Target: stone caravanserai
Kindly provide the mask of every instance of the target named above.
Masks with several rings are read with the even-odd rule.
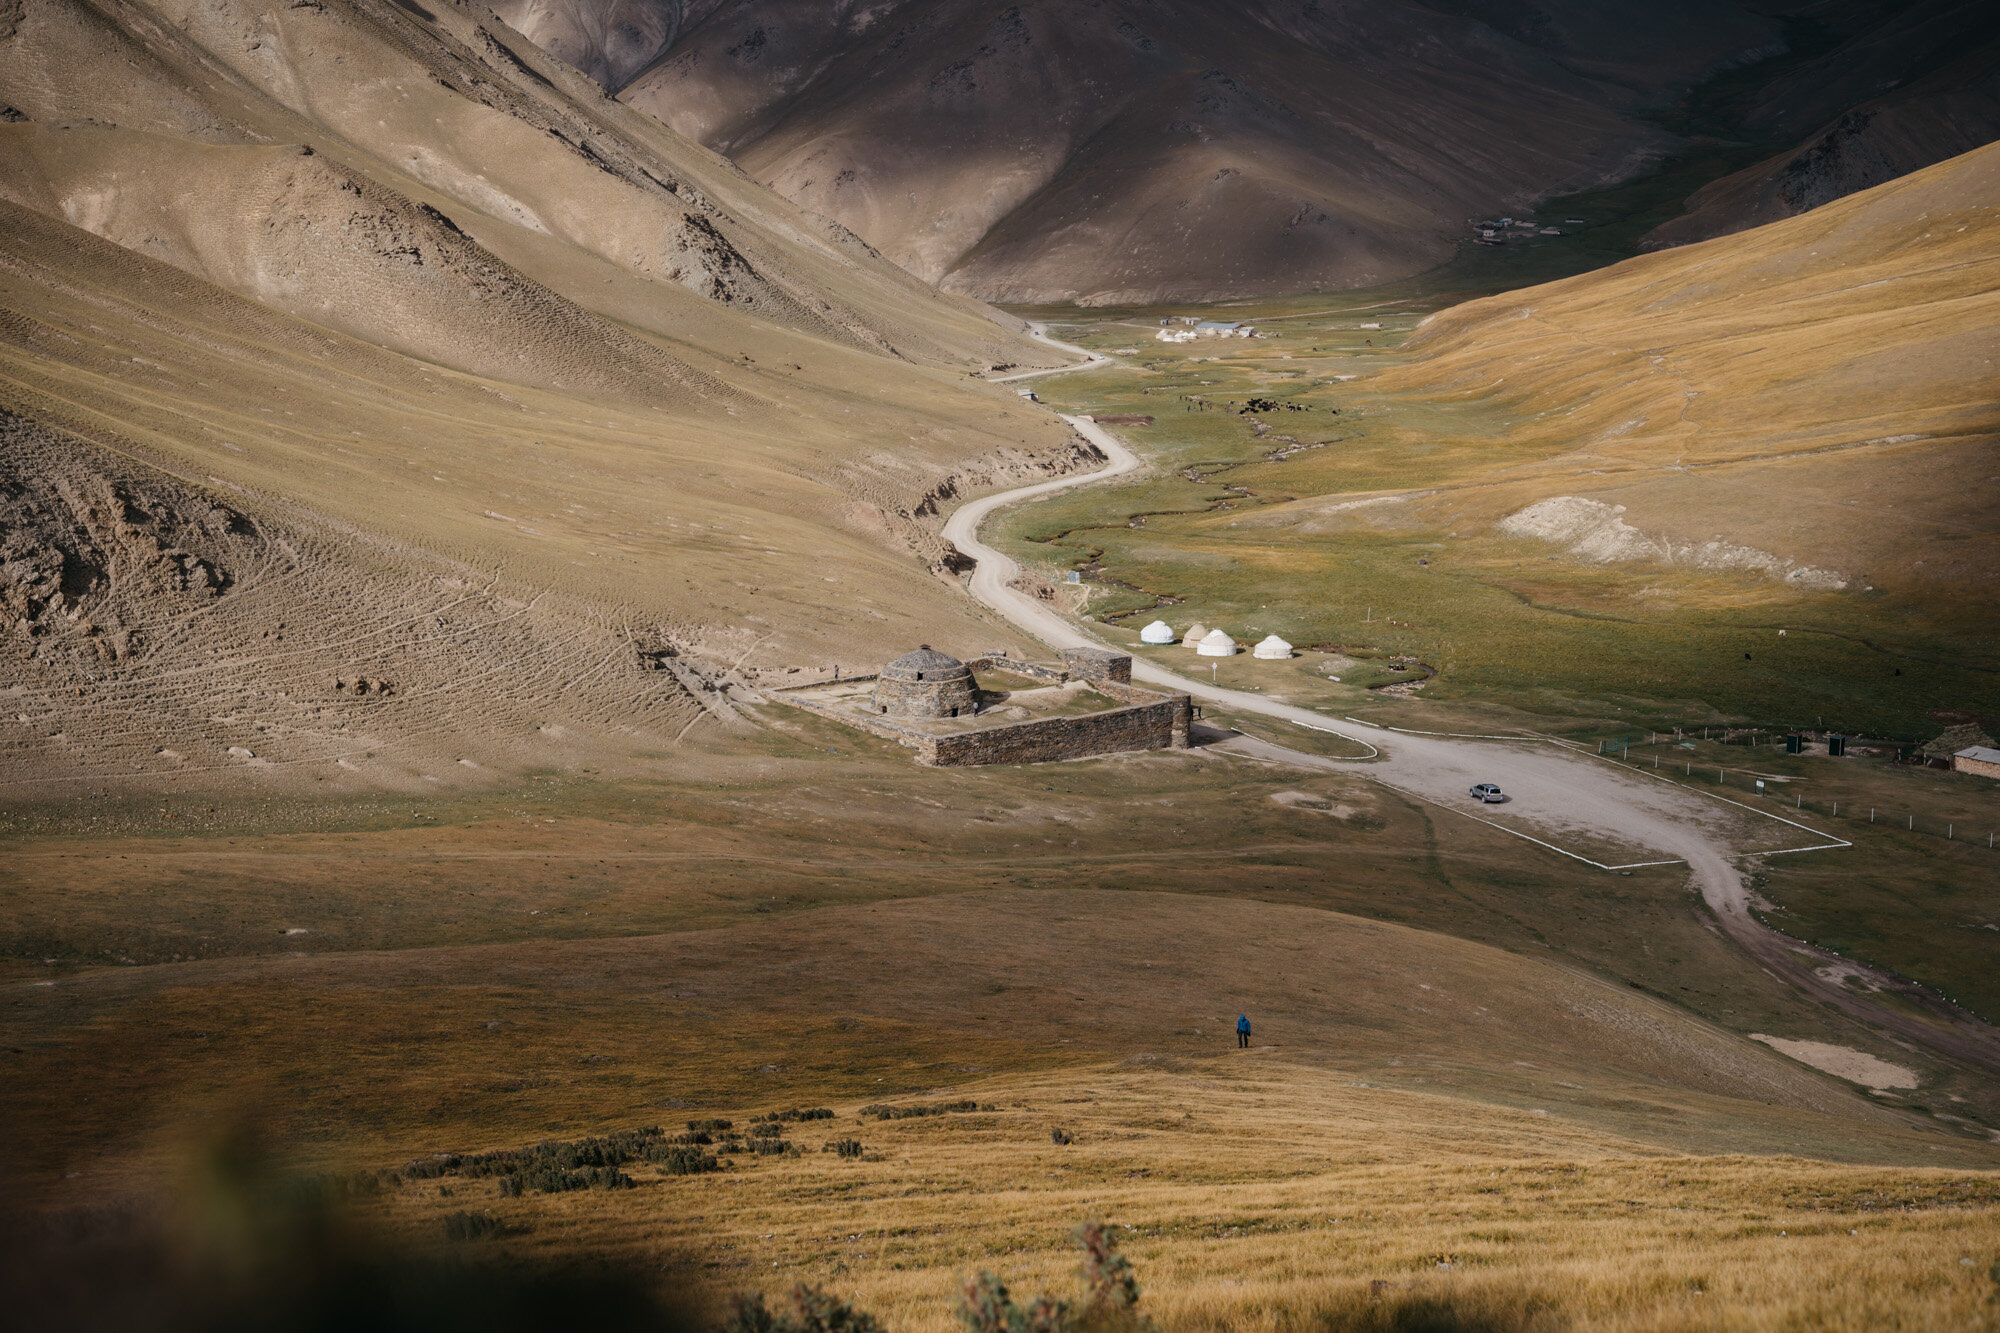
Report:
[[[870,702],[881,715],[929,718],[972,716],[977,713],[973,669],[966,664],[925,644],[915,651],[886,664],[878,674]]]
[[[963,661],[924,645],[872,673],[774,691],[775,699],[915,749],[919,763],[941,766],[1042,762],[1155,749],[1187,749],[1194,712],[1190,695],[1146,689],[1131,683],[1131,656],[1107,650],[1064,649],[1060,667],[1018,660],[998,652]],[[981,691],[977,677],[980,672],[1000,672],[1032,684],[1022,692]],[[1035,708],[1047,705],[1061,715],[1033,716]],[[1011,706],[1018,699],[1035,707]]]

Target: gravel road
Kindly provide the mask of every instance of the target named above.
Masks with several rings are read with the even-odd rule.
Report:
[[[1133,679],[1191,694],[1198,701],[1340,735],[1378,752],[1371,759],[1337,760],[1238,734],[1218,747],[1252,760],[1364,776],[1412,796],[1612,870],[1646,863],[1685,862],[1707,905],[1727,934],[1767,968],[1806,992],[1862,1020],[2000,1074],[2000,1031],[1898,977],[1870,972],[1868,981],[1921,1006],[1923,1016],[1885,1006],[1820,971],[1836,961],[1850,973],[1857,965],[1768,929],[1751,912],[1738,852],[1773,817],[1550,742],[1514,741],[1411,734],[1326,715],[1249,692],[1218,687],[1135,657]],[[1018,563],[977,537],[982,522],[998,508],[1140,471],[1144,465],[1122,442],[1085,417],[1063,418],[1109,460],[1098,471],[1037,483],[970,501],[951,514],[942,534],[976,563],[967,590],[977,600],[1051,647],[1107,647],[1055,609],[1010,585],[1019,572]],[[1770,828],[1787,836],[1780,846],[1840,848],[1844,841],[1791,821],[1774,821]],[[1476,782],[1497,782],[1510,798],[1504,805],[1480,806],[1466,792]],[[1030,325],[1033,337],[1094,360],[1037,375],[1088,368],[1106,359],[1052,339],[1040,325]]]

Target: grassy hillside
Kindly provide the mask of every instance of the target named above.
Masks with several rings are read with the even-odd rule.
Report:
[[[1991,1250],[1998,1225],[1986,1146],[1891,1111],[1656,999],[1549,962],[1321,910],[1163,893],[1132,895],[1059,889],[855,904],[717,930],[594,941],[241,959],[78,974],[26,995],[6,1020],[6,1038],[29,1053],[4,1098],[8,1122],[49,1125],[33,1159],[63,1176],[56,1198],[117,1197],[179,1171],[229,1124],[249,1125],[286,1173],[363,1170],[382,1182],[356,1211],[415,1255],[442,1246],[450,1214],[491,1214],[498,1236],[446,1251],[528,1265],[580,1255],[660,1270],[701,1295],[818,1281],[905,1327],[942,1328],[961,1277],[991,1267],[1019,1289],[1067,1287],[1069,1225],[1102,1216],[1138,1264],[1149,1310],[1177,1327],[1378,1317],[1405,1304],[1510,1328],[1538,1319],[1684,1321],[1718,1308],[1730,1318],[1914,1328],[1980,1308],[1991,1283],[1956,1260]],[[797,1154],[723,1156],[723,1170],[689,1176],[634,1162],[631,1189],[505,1195],[493,1176],[398,1167],[463,1152],[684,1122],[823,1105],[833,1117],[782,1126]],[[963,1104],[947,1114],[884,1121],[865,1107]],[[1229,1023],[1241,1009],[1259,1025],[1253,1050],[1231,1050]],[[863,1144],[858,1160],[821,1150],[841,1137]]]
[[[1135,349],[1124,366],[1049,388],[1076,408],[1155,415],[1129,435],[1161,464],[1152,479],[1023,510],[1013,528],[1062,564],[1095,559],[1105,584],[1092,606],[1142,625],[1157,596],[1180,599],[1170,616],[1378,659],[1407,654],[1439,672],[1427,694],[1502,702],[1539,714],[1616,709],[1643,726],[1701,725],[1732,716],[1770,725],[1823,725],[1927,737],[1958,716],[2000,714],[1988,660],[2000,631],[1981,596],[2000,556],[1989,499],[1996,433],[1991,181],[2000,160],[1990,148],[1781,224],[1430,314],[1437,301],[1411,290],[1224,312],[1258,320],[1272,337],[1152,350],[1150,313],[1085,326],[1094,347]]]

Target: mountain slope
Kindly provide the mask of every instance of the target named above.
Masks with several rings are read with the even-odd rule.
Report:
[[[291,7],[70,0],[28,7],[0,38],[0,76],[12,114],[0,127],[0,402],[8,435],[8,549],[0,590],[11,712],[52,723],[9,735],[9,770],[18,780],[197,771],[244,781],[443,782],[562,755],[660,753],[698,719],[730,722],[725,690],[798,671],[876,665],[886,647],[923,640],[1001,642],[940,574],[952,556],[935,532],[937,500],[962,488],[1073,467],[1087,457],[1061,422],[965,372],[993,361],[1050,359],[988,309],[933,290],[602,91],[469,6],[329,0]],[[206,537],[209,510],[234,515]]]
[[[1950,0],[1928,0],[1924,3],[1892,6],[1832,48],[1770,80],[1744,107],[1739,134],[1760,141],[1774,139],[1791,143],[1785,150],[1706,186],[1688,200],[1687,212],[1651,231],[1645,243],[1650,248],[1707,239],[1794,215],[2000,139],[2000,19],[1988,5]]]
[[[871,6],[778,0],[721,4],[691,19],[661,60],[623,90],[622,99],[731,158],[788,197],[849,227],[906,268],[949,289],[1007,301],[1150,302],[1350,286],[1415,272],[1447,258],[1471,216],[1625,176],[1673,141],[1628,114],[1661,102],[1713,66],[1771,46],[1772,21],[1729,3],[1705,3],[1646,11],[1584,3],[1339,5],[1268,0],[1222,9],[1185,0],[1091,4],[905,1]]]
[[[1548,441],[1560,449],[1529,465],[1515,448],[1485,482],[1430,502],[1441,521],[1497,521],[1574,546],[1586,559],[1699,561],[1705,548],[1768,551],[1797,586],[1888,592],[1994,627],[1965,596],[2000,576],[2000,510],[1992,501],[2000,465],[2000,145],[1993,145],[1778,223],[1566,280],[1458,306],[1426,320],[1409,345],[1419,358],[1376,381],[1380,388],[1499,408],[1513,423],[1509,445]],[[1555,496],[1569,505],[1563,513],[1524,508]]]

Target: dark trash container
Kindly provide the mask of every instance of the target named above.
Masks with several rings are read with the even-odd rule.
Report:
[[[1828,753],[1830,757],[1844,757],[1846,753],[1847,742],[1848,738],[1844,735],[1830,734],[1828,738]]]
[[[1785,736],[1785,753],[1790,754],[1800,754],[1804,752],[1805,737],[1798,733],[1790,733]]]

